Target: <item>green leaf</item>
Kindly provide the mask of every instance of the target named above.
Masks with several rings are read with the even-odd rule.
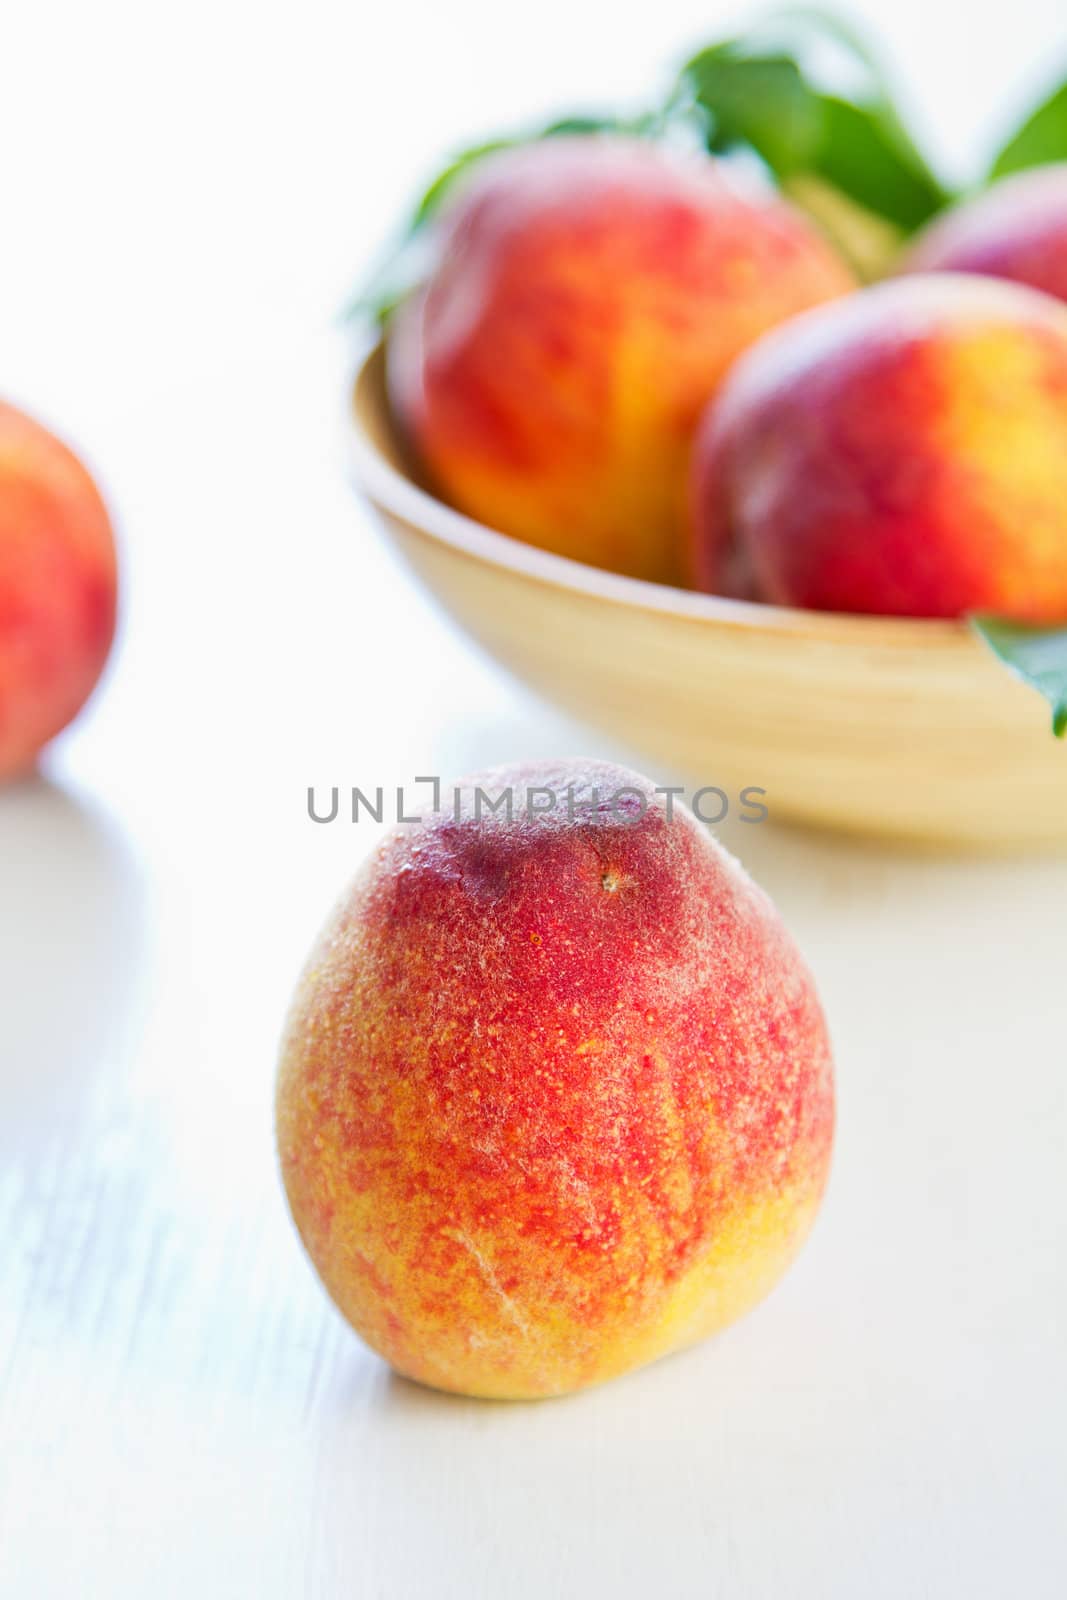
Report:
[[[572,115],[555,120],[528,137],[534,139],[581,136],[599,133],[643,131],[647,120],[644,116],[630,121],[608,116]]]
[[[418,230],[438,212],[456,182],[468,173],[470,169],[488,155],[514,146],[518,141],[511,138],[499,138],[480,143],[465,149],[446,165],[426,189],[416,204],[410,218],[408,227],[411,232]]]
[[[683,66],[672,100],[681,103],[688,94],[708,115],[708,148],[716,152],[746,146],[760,156],[781,184],[807,176],[831,185],[863,209],[905,231],[914,230],[944,206],[951,197],[909,134],[891,97],[886,76],[866,42],[838,17],[812,7],[777,13],[743,35],[706,47]],[[847,96],[822,81],[810,58],[828,44],[845,57],[852,77],[858,79],[856,91]]]
[[[778,176],[784,177],[809,167],[823,136],[820,103],[791,57],[783,54],[747,57],[736,54],[732,46],[713,46],[693,58],[684,71],[695,101],[710,114],[708,146],[718,154],[740,146],[750,146]]]
[[[409,231],[397,238],[380,263],[361,285],[339,315],[342,322],[368,323],[383,329],[399,306],[425,279],[427,267],[422,229]]]
[[[1023,125],[998,154],[990,170],[990,178],[995,179],[1026,168],[1067,159],[1067,83],[1063,83],[1038,106]]]
[[[975,616],[970,619],[972,628],[1013,674],[1042,694],[1053,708],[1052,729],[1056,737],[1062,738],[1067,730],[1067,627],[1035,628],[987,616]]]
[[[824,140],[812,165],[815,172],[851,199],[908,232],[918,228],[946,204],[947,193],[914,153],[907,135],[903,136],[891,108],[880,105],[862,106],[829,94],[818,97],[823,115]]]

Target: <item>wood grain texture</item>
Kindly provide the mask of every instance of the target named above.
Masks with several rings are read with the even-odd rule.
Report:
[[[410,566],[467,631],[498,660],[556,704],[696,782],[763,786],[780,815],[852,831],[995,849],[1067,844],[1067,743],[1053,738],[1045,700],[1010,676],[963,624],[845,616],[759,606],[649,584],[590,568],[510,540],[460,515],[418,487],[404,462],[385,404],[381,350],[374,350],[363,365],[354,392],[352,456],[355,475]]]

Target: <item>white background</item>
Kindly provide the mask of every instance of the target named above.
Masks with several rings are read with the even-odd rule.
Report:
[[[391,1378],[328,1308],[291,1232],[275,1175],[270,1120],[275,1037],[313,931],[371,839],[366,826],[314,828],[304,811],[307,784],[377,784],[529,754],[613,750],[525,697],[457,639],[386,554],[345,484],[337,446],[349,354],[330,319],[398,210],[444,146],[563,107],[636,99],[655,72],[730,16],[712,3],[327,5],[12,4],[0,26],[0,389],[77,439],[109,490],[122,536],[125,583],[122,635],[103,692],[36,781],[0,794],[0,1592],[6,1597],[427,1596],[1061,1596],[1067,1584],[1064,1187],[1067,864],[933,859],[769,826],[727,838],[778,901],[815,969],[836,1037],[840,1088],[839,1152],[825,1213],[801,1262],[765,1307],[711,1345],[578,1399],[512,1408],[445,1399]],[[956,176],[974,172],[1036,86],[1067,66],[1059,0],[979,7],[897,1],[881,21],[928,132]]]

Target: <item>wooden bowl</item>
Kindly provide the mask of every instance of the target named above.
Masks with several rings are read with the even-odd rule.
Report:
[[[351,441],[355,478],[406,560],[449,612],[499,661],[554,702],[641,752],[658,781],[686,775],[693,785],[717,785],[733,798],[745,785],[763,788],[770,816],[933,843],[1000,848],[1044,846],[1067,841],[1067,746],[1052,736],[1049,709],[1039,694],[1013,679],[962,623],[828,614],[734,601],[614,575],[534,548],[491,530],[445,505],[417,485],[405,462],[386,402],[381,347],[368,356],[355,382]]]

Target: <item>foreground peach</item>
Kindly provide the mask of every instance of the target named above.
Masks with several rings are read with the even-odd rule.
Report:
[[[765,339],[740,361],[703,426],[693,462],[692,509],[695,571],[701,587],[820,610],[946,618],[981,610],[1032,623],[1067,620],[1067,309],[1045,294],[991,279],[946,274],[897,279],[805,316]]]
[[[676,582],[681,576],[685,477],[693,430],[703,406],[738,353],[778,321],[852,287],[851,273],[810,225],[776,197],[741,194],[708,156],[683,157],[634,139],[585,137],[553,139],[485,159],[445,217],[438,264],[425,290],[397,313],[388,343],[388,378],[393,409],[435,487],[457,507],[499,531],[587,563],[645,578]]]
[[[1009,176],[935,219],[916,240],[905,262],[909,271],[963,271],[1014,280],[1067,301],[1067,163],[1058,163]]]
[[[114,542],[107,512],[93,481],[76,457],[43,427],[9,405],[0,403],[0,781],[30,769],[44,745],[74,718],[92,690],[106,661],[114,630],[116,602],[116,568]]]
[[[751,1308],[779,1278],[805,1238],[822,1195],[832,1143],[833,1097],[829,1042],[810,976],[769,900],[686,811],[673,811],[641,776],[605,764],[567,763],[498,770],[464,785],[460,803],[392,833],[329,922],[299,986],[284,1039],[277,1098],[277,1132],[284,1180],[299,1233],[329,1293],[357,1331],[401,1373],[441,1389],[489,1397],[555,1396],[609,1378],[705,1337]],[[479,786],[494,799],[514,795],[514,816],[480,814]]]

